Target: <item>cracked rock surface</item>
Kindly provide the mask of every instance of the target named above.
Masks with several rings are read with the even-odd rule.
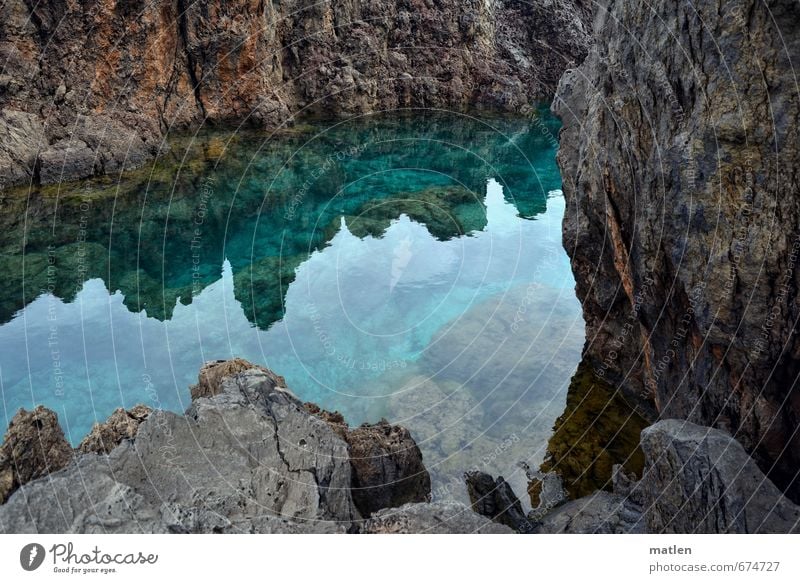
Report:
[[[0,531],[19,533],[166,533],[221,532],[293,533],[304,532],[359,532],[366,519],[352,497],[356,482],[350,447],[335,424],[314,414],[283,385],[282,378],[267,370],[237,359],[207,363],[200,374],[191,407],[182,415],[160,410],[149,412],[137,409],[115,412],[106,424],[97,425],[82,449],[72,451],[60,432],[54,413],[42,408],[20,417],[9,431],[0,468],[5,481],[7,452],[15,451],[16,459],[33,464],[16,483],[16,490],[0,508]],[[368,463],[373,472],[362,472],[362,481],[368,479],[379,495],[370,500],[370,511],[376,514],[410,500],[428,500],[431,482],[411,477],[426,474],[418,449],[407,431],[384,422],[354,429],[361,464]],[[456,532],[496,528],[463,506],[459,511],[447,510],[436,524],[439,531]],[[433,528],[420,517],[430,505],[432,521],[442,509],[422,502],[406,515],[402,531]],[[37,440],[27,439],[40,417],[50,451],[61,453],[44,467]],[[119,443],[106,455],[103,450],[118,439]],[[129,426],[130,415],[144,418]],[[392,482],[381,485],[376,482],[389,476]]]

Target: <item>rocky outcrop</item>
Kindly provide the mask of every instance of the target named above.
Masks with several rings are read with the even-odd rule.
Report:
[[[357,508],[364,517],[368,517],[377,510],[400,506],[407,503],[428,502],[431,498],[431,479],[422,461],[422,453],[405,427],[391,425],[385,419],[376,424],[365,424],[353,430],[349,427],[340,413],[327,411],[312,403],[305,403],[305,410],[325,421],[347,443],[352,471],[352,496]]]
[[[377,424],[361,426],[350,430],[346,436],[353,475],[353,482],[351,490],[354,502],[363,516],[368,517],[378,510],[400,506],[407,503],[431,501],[431,479],[422,462],[422,453],[406,428],[398,426],[393,426],[384,420]]]
[[[0,450],[0,504],[4,503],[18,488],[36,479],[64,468],[71,461],[73,453],[53,412],[40,406],[32,411],[20,410],[11,421]]]
[[[41,407],[32,413],[20,412],[10,427],[2,452],[1,477],[17,490],[0,509],[1,532],[358,532],[368,515],[410,502],[423,502],[401,512],[403,529],[433,530],[434,524],[421,518],[430,496],[430,480],[416,444],[405,429],[383,422],[350,430],[341,418],[300,402],[284,385],[282,378],[266,369],[239,359],[206,363],[193,390],[192,404],[184,416],[140,407],[116,411],[106,423],[97,425],[73,455],[52,412]],[[437,526],[450,532],[497,531],[469,509],[452,510],[431,506],[432,517],[442,512],[446,522]],[[398,522],[386,513],[371,528]]]
[[[788,500],[757,466],[740,445],[727,434],[721,431],[676,420],[666,420],[644,430],[642,434],[642,445],[647,461],[642,480],[629,488],[628,498],[639,500],[643,508],[648,531],[659,533],[777,533],[800,532],[800,507]]]
[[[104,423],[95,424],[91,431],[80,443],[77,449],[82,453],[108,454],[124,440],[134,439],[142,422],[152,413],[152,408],[139,404],[128,410],[121,408],[116,409]]]
[[[484,472],[475,471],[465,473],[465,480],[472,509],[477,513],[518,532],[530,532],[532,525],[523,511],[521,503],[511,488],[501,476],[496,479]]]
[[[615,473],[613,493],[600,491],[560,506],[544,517],[534,530],[540,533],[792,533],[800,532],[800,508],[785,497],[757,466],[740,444],[729,435],[719,430],[677,420],[664,420],[642,431],[642,446],[646,461],[642,479],[634,482],[618,467]]]
[[[570,255],[587,326],[586,356],[598,375],[623,388],[629,397],[654,406],[660,418],[678,418],[725,429],[734,435],[780,488],[797,501],[800,497],[797,470],[800,466],[800,396],[796,382],[800,367],[800,337],[793,332],[800,310],[799,238],[800,100],[791,65],[800,58],[800,5],[793,0],[646,4],[616,0],[603,0],[595,9],[594,47],[583,64],[562,77],[553,108],[563,121],[559,158],[567,204],[564,222],[564,245]]]
[[[493,1],[372,0],[354,3],[348,0],[267,2],[193,0],[160,0],[146,4],[129,0],[74,2],[12,0],[0,6],[0,173],[7,183],[48,183],[125,170],[139,165],[164,149],[163,136],[170,130],[203,123],[240,123],[272,128],[290,122],[293,116],[307,112],[350,114],[409,107],[461,109],[472,106],[516,111],[533,99],[550,98],[563,69],[586,54],[587,32],[583,0]]]

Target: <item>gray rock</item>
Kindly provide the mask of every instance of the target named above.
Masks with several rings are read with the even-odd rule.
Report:
[[[502,524],[518,532],[526,533],[531,531],[532,525],[523,511],[521,504],[513,490],[505,481],[502,476],[495,479],[488,474],[478,471],[472,471],[465,474],[466,485],[472,508],[475,512],[492,520],[498,524]]]
[[[139,426],[135,441],[125,441],[107,456],[85,455],[66,469],[22,487],[0,510],[0,523],[5,532],[202,532],[225,531],[248,532],[258,529],[273,531],[313,531],[346,530],[360,517],[350,494],[350,468],[346,443],[334,433],[326,423],[306,413],[298,399],[287,390],[277,386],[272,375],[255,368],[221,379],[218,395],[197,398],[184,416],[156,410]]]
[[[642,445],[646,458],[646,465],[642,480],[635,487],[634,495],[641,497],[645,510],[648,531],[654,533],[779,533],[800,532],[800,507],[788,500],[757,466],[741,445],[729,435],[721,431],[678,420],[665,420],[642,431]]]
[[[598,491],[593,494],[569,502],[558,507],[543,518],[539,524],[534,527],[533,532],[539,534],[556,534],[560,533],[575,534],[608,534],[645,533],[645,527],[640,508],[633,504],[624,497],[603,491]]]
[[[435,503],[414,503],[404,505],[398,508],[380,510],[362,525],[360,532],[367,534],[511,534],[515,531],[474,512],[464,505],[453,502],[439,502]]]
[[[642,446],[645,456],[645,467],[642,479],[636,482],[616,468],[614,472],[614,493],[599,491],[560,506],[544,516],[534,531],[540,533],[697,533],[708,534],[731,533],[800,533],[800,508],[785,497],[765,475],[737,441],[722,431],[677,420],[663,420],[642,431]]]
[[[0,477],[17,489],[0,508],[0,532],[17,533],[152,533],[239,532],[250,533],[355,532],[364,521],[353,499],[354,477],[373,484],[378,494],[368,503],[372,512],[411,499],[429,499],[430,483],[417,446],[405,429],[383,422],[350,430],[319,413],[313,414],[284,386],[283,379],[266,369],[239,359],[206,363],[193,390],[193,403],[184,416],[164,411],[117,411],[107,423],[96,427],[83,448],[88,453],[72,455],[53,413],[43,408],[18,419],[10,429],[0,457]],[[470,509],[430,506],[431,516],[424,518],[426,504],[418,504],[405,514],[404,528],[425,528],[445,532],[449,525],[457,531],[496,531]],[[60,455],[49,466],[35,446],[39,418],[46,434],[61,438],[44,440]],[[400,524],[384,513],[376,529]],[[358,461],[360,475],[351,461],[352,450],[364,454]],[[343,438],[343,429],[355,434],[355,447]],[[9,460],[24,461],[19,477]]]
[[[563,120],[558,159],[567,203],[563,231],[585,317],[588,342],[586,356],[598,374],[622,388],[630,399],[657,413],[650,418],[679,418],[724,429],[735,435],[779,487],[800,503],[800,432],[796,431],[800,408],[795,381],[800,370],[800,336],[794,332],[800,311],[798,263],[800,222],[800,97],[794,79],[794,64],[800,60],[800,43],[784,41],[800,38],[800,4],[795,0],[706,3],[664,2],[649,4],[619,0],[595,2],[594,47],[580,67],[563,75],[552,108]]]

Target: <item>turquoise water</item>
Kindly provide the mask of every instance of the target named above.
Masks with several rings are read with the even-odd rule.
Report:
[[[351,425],[384,418],[408,427],[419,443],[434,479],[435,497],[464,499],[461,473],[474,467],[522,480],[517,462],[539,463],[555,419],[564,409],[566,388],[579,360],[585,333],[569,264],[560,242],[564,206],[555,156],[558,123],[543,110],[538,120],[433,113],[313,122],[276,135],[251,132],[217,132],[175,139],[170,155],[156,166],[119,180],[65,187],[3,198],[2,265],[6,278],[0,288],[0,379],[6,424],[18,408],[43,404],[55,410],[73,444],[115,408],[140,403],[182,412],[189,404],[189,387],[203,361],[240,356],[276,370],[300,398],[343,413]]]

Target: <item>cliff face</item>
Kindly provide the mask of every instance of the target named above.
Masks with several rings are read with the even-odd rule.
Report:
[[[553,107],[564,123],[559,158],[567,201],[563,243],[570,254],[587,325],[586,356],[597,374],[622,387],[626,393],[664,418],[677,417],[729,430],[776,483],[797,501],[800,494],[796,473],[800,465],[800,392],[795,385],[800,367],[800,341],[794,331],[799,314],[797,257],[800,252],[798,182],[800,178],[800,97],[792,63],[800,61],[800,5],[792,0],[646,4],[619,0],[606,0],[595,10],[595,46],[581,67],[564,74]]]
[[[512,0],[331,0],[325,3],[308,0],[259,1],[161,0],[150,2],[127,0],[55,1],[11,0],[0,5],[0,172],[5,184],[51,182],[119,171],[142,164],[163,149],[162,136],[169,130],[203,122],[242,123],[270,127],[286,123],[293,114],[308,112],[350,114],[402,107],[462,108],[475,106],[515,111],[531,100],[551,97],[561,73],[573,61],[580,62],[586,53],[587,33],[581,0],[542,0],[531,3]]]

